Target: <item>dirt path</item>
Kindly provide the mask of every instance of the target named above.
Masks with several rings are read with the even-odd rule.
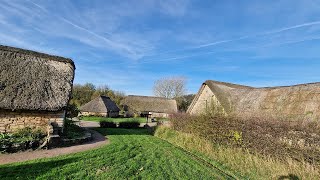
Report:
[[[109,143],[109,142],[104,136],[97,132],[92,130],[90,130],[94,139],[93,141],[80,145],[72,146],[70,147],[56,148],[48,150],[43,150],[29,151],[10,154],[4,154],[0,155],[0,165],[2,164],[6,164],[16,162],[20,162],[24,161],[37,159],[42,158],[46,158],[53,157],[61,155],[69,154],[73,153],[80,152],[96,148]]]

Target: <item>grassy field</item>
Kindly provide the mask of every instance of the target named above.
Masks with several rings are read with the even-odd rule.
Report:
[[[120,122],[137,121],[141,123],[146,123],[146,118],[142,117],[132,118],[114,118],[98,117],[93,116],[87,117],[85,116],[81,118],[81,120],[88,121],[93,121],[97,122],[104,121],[115,122],[119,123]],[[150,118],[149,121],[150,123]]]
[[[54,158],[44,159],[0,166],[0,179],[143,179],[231,179],[225,173],[212,167],[208,163],[204,162],[196,156],[159,138],[149,135],[146,129],[135,129],[131,130],[125,129],[110,129],[96,128],[100,133],[107,135],[111,143],[97,149],[65,156],[61,156]]]

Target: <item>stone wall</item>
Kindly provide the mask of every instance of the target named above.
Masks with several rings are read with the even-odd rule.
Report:
[[[4,110],[0,110],[0,131],[1,133],[8,132],[13,132],[19,129],[22,129],[26,127],[37,128],[41,129],[46,132],[49,124],[53,123],[57,125],[59,127],[63,127],[65,115],[64,111],[53,112],[33,111],[18,111]]]
[[[155,112],[151,112],[151,118],[155,117],[156,118],[168,118],[169,116],[169,114],[167,113],[161,113]]]
[[[111,112],[105,113],[101,112],[103,113],[95,112],[81,112],[80,115],[85,116],[92,116],[107,117],[117,117],[119,116],[119,112]]]
[[[107,117],[107,113],[103,113],[93,112],[81,112],[80,115],[85,116],[94,116]]]
[[[202,114],[208,112],[206,111],[211,111],[215,110],[218,111],[222,111],[216,113],[224,113],[224,110],[220,103],[214,94],[211,90],[207,85],[203,85],[201,89],[199,94],[194,98],[198,98],[197,101],[192,104],[191,105],[190,110],[189,108],[188,113],[193,114]],[[212,113],[214,112],[210,112],[208,113]]]

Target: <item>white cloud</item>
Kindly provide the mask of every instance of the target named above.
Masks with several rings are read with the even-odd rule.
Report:
[[[161,7],[162,12],[168,14],[172,16],[183,16],[186,12],[187,14],[187,10],[190,3],[188,0],[162,0],[157,2],[159,2],[160,9]]]

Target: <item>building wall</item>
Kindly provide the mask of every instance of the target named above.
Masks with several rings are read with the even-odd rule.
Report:
[[[199,97],[197,100],[188,112],[193,115],[207,113],[224,113],[224,110],[220,103],[214,94],[211,90],[207,85],[205,85],[201,88],[203,89],[200,91]]]
[[[81,112],[80,115],[85,116],[93,116],[108,117],[117,117],[119,116],[119,112],[110,112],[106,113],[92,112]]]
[[[119,112],[108,112],[108,117],[118,117],[119,116]]]
[[[169,116],[169,114],[167,113],[161,113],[155,112],[151,112],[151,118],[155,117],[156,118],[168,118]]]
[[[107,117],[108,114],[106,113],[90,112],[81,112],[80,115],[85,116],[94,116]]]
[[[59,127],[63,127],[65,115],[64,111],[53,112],[33,111],[16,111],[4,110],[0,110],[0,131],[1,133],[8,132],[13,132],[19,129],[22,129],[26,127],[37,128],[41,129],[46,132],[49,124],[53,122]]]

